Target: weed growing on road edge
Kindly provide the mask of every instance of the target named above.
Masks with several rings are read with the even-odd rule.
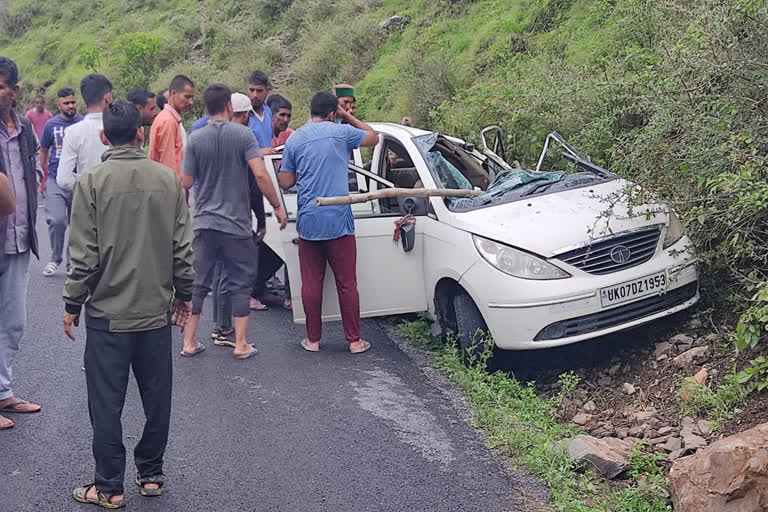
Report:
[[[576,386],[578,379],[573,373],[560,376],[561,392],[551,398],[540,397],[537,393],[532,382],[524,383],[502,372],[489,373],[484,366],[464,367],[457,349],[431,335],[428,322],[421,320],[401,324],[400,333],[406,341],[421,348],[429,354],[438,368],[462,389],[473,412],[473,424],[485,433],[487,445],[504,455],[521,463],[548,485],[551,491],[554,509],[563,512],[659,512],[671,510],[668,499],[658,457],[642,455],[638,451],[633,456],[626,480],[610,485],[588,473],[579,473],[568,460],[567,442],[581,431],[574,425],[562,424],[557,421],[556,407]],[[491,343],[486,343],[486,352],[492,349]]]

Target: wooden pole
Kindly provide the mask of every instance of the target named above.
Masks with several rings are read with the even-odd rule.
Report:
[[[367,202],[383,198],[400,197],[475,197],[480,195],[484,192],[477,190],[455,189],[429,189],[390,188],[371,192],[350,194],[349,196],[321,197],[316,198],[316,202],[317,206],[325,206],[355,204]]]

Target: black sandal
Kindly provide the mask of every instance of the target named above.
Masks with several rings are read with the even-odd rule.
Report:
[[[140,494],[145,497],[152,497],[161,496],[163,493],[163,486],[164,482],[163,478],[164,474],[160,474],[147,477],[141,477],[138,472],[136,478],[136,483],[140,488]],[[160,487],[156,489],[149,489],[144,486],[147,484],[156,484]]]
[[[80,503],[94,504],[107,509],[117,509],[125,506],[125,499],[115,503],[111,502],[111,499],[116,495],[122,493],[106,493],[97,490],[97,499],[91,499],[87,498],[87,492],[93,487],[95,487],[95,483],[90,483],[76,488],[73,491],[73,498]]]

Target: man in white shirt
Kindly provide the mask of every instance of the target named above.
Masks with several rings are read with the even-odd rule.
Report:
[[[67,190],[72,190],[77,180],[78,175],[97,165],[101,164],[101,158],[104,152],[109,148],[102,143],[100,133],[103,129],[102,116],[104,109],[112,100],[112,84],[105,76],[97,74],[91,74],[82,79],[80,86],[81,90],[81,95],[87,107],[87,114],[83,120],[69,128],[63,141],[62,149],[56,181],[59,186]]]

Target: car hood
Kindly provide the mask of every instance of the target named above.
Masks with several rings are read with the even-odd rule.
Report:
[[[550,257],[598,238],[642,227],[668,223],[668,215],[666,206],[659,204],[630,205],[627,190],[634,185],[629,182],[617,179],[608,182],[528,198],[464,212],[453,212],[452,224],[457,228],[546,257]]]

